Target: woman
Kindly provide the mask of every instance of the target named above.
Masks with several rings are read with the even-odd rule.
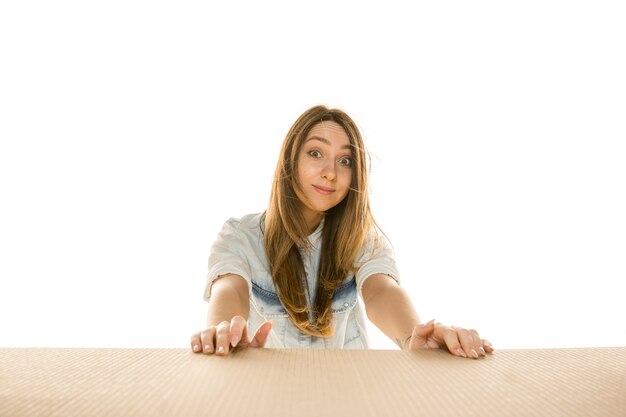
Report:
[[[284,140],[274,177],[269,207],[265,213],[253,214],[226,222],[211,250],[205,299],[209,301],[208,328],[191,336],[191,348],[197,353],[225,355],[235,348],[255,347],[368,348],[367,335],[361,300],[368,318],[401,348],[406,350],[441,348],[461,357],[478,358],[493,350],[492,344],[480,338],[476,331],[436,324],[433,320],[422,324],[408,295],[399,285],[399,276],[389,243],[379,230],[371,214],[368,195],[366,152],[360,132],[350,117],[341,110],[315,106],[303,113],[293,125]],[[259,328],[250,339],[247,328]]]

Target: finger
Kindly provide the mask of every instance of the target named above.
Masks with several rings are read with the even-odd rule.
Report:
[[[459,340],[457,332],[454,328],[450,327],[441,327],[441,338],[443,341],[443,347],[445,346],[453,355],[464,357],[468,357]]]
[[[429,348],[428,339],[432,337],[435,329],[435,320],[433,319],[426,323],[415,326],[412,333],[409,344],[408,349],[411,350]]]
[[[190,344],[193,352],[196,353],[200,353],[202,349],[201,350],[202,343],[200,335],[200,331],[191,336],[190,340]]]
[[[482,344],[484,348],[484,350],[488,353],[492,353],[494,350],[493,345],[488,340],[484,339],[482,339]]]
[[[231,346],[235,348],[240,341],[241,341],[243,337],[247,327],[247,323],[245,319],[241,316],[235,316],[231,319],[230,326],[230,337],[229,341]]]
[[[213,325],[200,333],[201,341],[200,345],[204,354],[210,354],[214,352],[214,343],[215,333],[216,329]]]
[[[409,340],[408,350],[415,350],[421,348],[424,344],[424,337],[428,338],[428,335],[422,335],[422,332],[420,332],[422,326],[416,325],[413,330],[411,336]],[[402,346],[400,347],[403,349],[406,347]]]
[[[229,350],[230,340],[229,336],[230,332],[230,322],[224,321],[217,325],[215,336],[215,353],[219,355],[224,355],[228,354]]]
[[[463,328],[455,328],[456,334],[457,332],[457,337],[464,351],[468,357],[476,359],[480,356],[474,342],[474,338],[471,331]]]
[[[273,321],[267,321],[263,323],[259,327],[248,347],[259,348],[263,348],[265,345],[268,336],[273,326]]]
[[[479,335],[477,331],[473,329],[470,329],[469,331],[472,337],[473,345],[474,345],[474,349],[478,352],[479,356],[485,356],[486,352],[486,351],[483,346],[482,340]]]

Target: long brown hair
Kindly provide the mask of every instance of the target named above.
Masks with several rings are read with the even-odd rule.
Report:
[[[265,215],[264,228],[264,242],[274,284],[282,304],[291,320],[302,331],[311,335],[325,337],[332,336],[332,300],[334,292],[350,273],[354,272],[356,258],[365,241],[367,234],[376,226],[369,207],[366,153],[360,131],[352,119],[343,111],[322,106],[314,106],[303,113],[292,126],[284,140],[274,175],[269,207]],[[314,126],[323,121],[331,121],[340,125],[348,136],[352,151],[352,182],[347,195],[341,202],[325,213],[324,220],[318,281],[311,316],[307,304],[306,294],[307,288],[305,269],[299,250],[308,250],[310,245],[307,237],[310,232],[301,210],[301,204],[296,195],[298,187],[298,155],[310,131]]]

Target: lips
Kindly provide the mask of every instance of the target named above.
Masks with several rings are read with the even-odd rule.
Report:
[[[313,188],[319,193],[323,195],[329,195],[335,192],[335,190],[331,188],[326,187],[317,185],[313,185]]]

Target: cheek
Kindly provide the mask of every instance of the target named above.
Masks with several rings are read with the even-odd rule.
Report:
[[[342,184],[343,185],[347,188],[349,188],[351,186],[352,180],[352,171],[348,170],[342,172],[340,180],[341,180]]]
[[[301,184],[304,170],[302,164],[298,165],[297,169],[295,173],[296,174],[295,177],[296,183]]]
[[[300,184],[308,182],[306,181],[311,178],[314,173],[314,171],[311,167],[304,165],[302,165],[298,167],[298,173],[297,180]]]
[[[348,193],[352,182],[352,175],[350,174],[346,174],[348,175],[343,175],[340,177],[337,185],[341,190],[341,199],[343,200]]]

